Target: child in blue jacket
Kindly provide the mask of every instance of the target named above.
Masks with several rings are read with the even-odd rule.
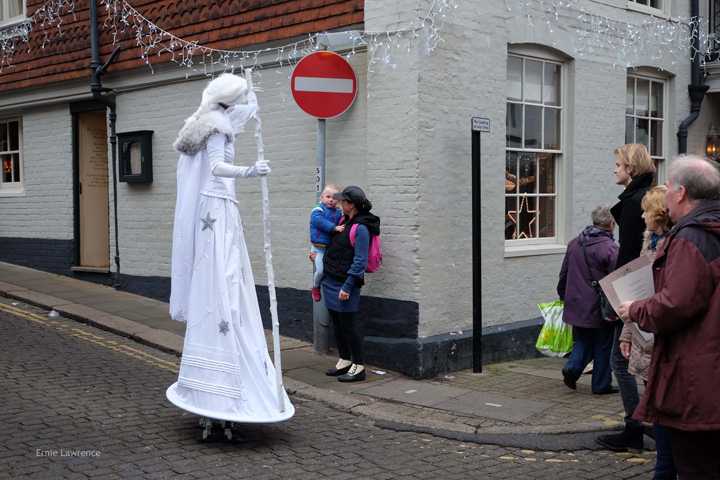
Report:
[[[321,297],[320,283],[323,277],[323,258],[333,232],[342,232],[345,227],[338,225],[343,213],[336,207],[339,201],[334,199],[333,195],[341,191],[339,187],[335,185],[328,185],[323,192],[321,196],[321,203],[319,203],[313,208],[310,221],[311,251],[317,254],[315,261],[315,272],[313,280],[312,294],[315,302],[320,301]]]

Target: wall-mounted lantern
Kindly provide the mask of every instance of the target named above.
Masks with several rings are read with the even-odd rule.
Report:
[[[706,155],[710,158],[716,160],[720,155],[720,146],[718,143],[720,140],[720,134],[711,122],[708,131],[706,141]]]
[[[152,137],[153,131],[134,131],[136,132],[118,133],[119,182],[153,182],[152,169]]]

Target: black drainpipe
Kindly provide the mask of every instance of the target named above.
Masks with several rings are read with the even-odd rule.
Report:
[[[111,92],[113,89],[102,87],[100,78],[105,72],[108,67],[114,60],[121,49],[121,45],[117,46],[106,63],[101,65],[99,54],[99,39],[97,5],[97,0],[90,0],[89,4],[90,10],[91,44],[91,60],[90,67],[92,71],[92,80],[91,91],[95,99],[103,104],[111,110],[109,116],[111,133],[110,138],[112,157],[114,212],[115,239],[116,251],[115,258],[116,268],[116,272],[114,280],[114,288],[120,289],[120,263],[118,235],[117,182],[116,158],[117,154],[116,143],[117,145],[116,126],[116,105],[114,101],[102,95],[103,92]]]
[[[680,125],[677,133],[678,139],[678,154],[687,154],[687,147],[688,127],[698,118],[704,96],[710,86],[701,83],[700,68],[699,35],[700,22],[699,13],[699,0],[692,0],[691,4],[692,46],[691,53],[695,53],[692,64],[692,82],[688,87],[689,94],[691,101],[691,113]]]

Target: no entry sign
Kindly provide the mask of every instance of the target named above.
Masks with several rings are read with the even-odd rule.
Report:
[[[331,52],[316,52],[305,57],[297,65],[294,70],[291,81],[292,95],[298,106],[309,115],[319,118],[333,118],[343,113],[352,105],[357,93],[357,82],[355,73],[350,65],[343,57]]]

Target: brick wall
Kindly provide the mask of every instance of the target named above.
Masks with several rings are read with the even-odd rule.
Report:
[[[555,288],[563,254],[535,255],[516,258],[505,258],[503,185],[505,152],[506,62],[508,44],[534,44],[567,57],[568,86],[565,153],[559,177],[560,204],[565,210],[557,227],[565,244],[589,223],[589,213],[598,203],[615,203],[620,191],[613,178],[614,148],[624,144],[625,83],[626,69],[621,65],[614,66],[616,53],[604,50],[581,58],[575,51],[575,17],[563,11],[560,21],[568,25],[565,29],[555,28],[553,33],[539,20],[531,28],[526,17],[508,12],[507,7],[478,0],[463,4],[457,18],[449,17],[442,35],[445,41],[433,54],[417,51],[418,58],[402,59],[403,70],[389,71],[380,81],[391,90],[408,92],[404,98],[392,101],[387,94],[388,106],[406,103],[410,106],[393,112],[398,123],[415,115],[416,125],[408,125],[404,133],[417,139],[417,146],[403,145],[404,159],[417,154],[416,236],[418,274],[405,279],[414,278],[420,304],[420,337],[472,328],[471,197],[470,117],[477,116],[491,118],[491,133],[482,137],[483,325],[501,324],[540,316],[537,303],[557,299]],[[654,59],[642,51],[636,63],[662,69],[668,80],[670,111],[665,139],[669,158],[676,152],[675,135],[678,123],[690,113],[686,90],[690,72],[690,61],[673,63],[674,58]],[[374,28],[381,31],[414,19],[413,8],[390,10],[376,2],[366,2],[366,23],[372,18]],[[596,5],[599,12],[636,22],[647,20],[647,15],[627,10],[617,1],[611,6]],[[688,16],[689,2],[676,4],[676,14]],[[374,115],[372,124],[393,125]]]
[[[358,53],[350,60],[358,76],[360,90],[355,105],[343,116],[328,121],[326,181],[342,185],[355,184],[364,187],[382,221],[384,263],[380,271],[369,276],[363,294],[420,303],[420,338],[468,329],[472,327],[471,238],[470,117],[489,117],[492,131],[482,136],[483,323],[488,326],[539,317],[537,303],[556,299],[555,286],[563,254],[536,255],[514,258],[505,257],[503,184],[505,151],[506,63],[508,44],[534,44],[567,58],[565,151],[558,177],[559,205],[564,209],[557,226],[565,244],[588,224],[590,211],[599,203],[614,203],[622,189],[614,184],[612,151],[624,143],[625,70],[608,51],[580,58],[574,50],[575,32],[571,29],[549,31],[539,22],[531,29],[525,17],[513,15],[503,6],[475,0],[463,5],[457,19],[449,17],[440,48],[431,54],[421,49],[397,49],[394,68],[378,69],[370,78],[370,99],[366,91],[367,55]],[[177,155],[170,147],[184,119],[195,110],[206,79],[200,79],[118,92],[118,132],[145,129],[154,130],[154,183],[147,185],[121,184],[119,195],[122,271],[134,276],[169,276]],[[271,68],[261,70],[264,92],[259,95],[266,153],[274,170],[269,179],[273,247],[278,287],[304,289],[309,286],[311,269],[308,260],[308,215],[315,201],[314,188],[316,122],[297,109],[290,95],[286,69],[282,76]],[[26,153],[26,183],[36,193],[26,199],[1,199],[0,236],[71,238],[70,118],[65,106],[25,112],[25,131],[38,133]],[[668,159],[676,152],[676,127],[689,113],[687,94],[691,63],[639,57],[638,64],[663,69],[668,79],[669,116],[666,137]],[[237,192],[257,285],[265,283],[259,181],[238,179]],[[403,1],[393,5],[375,0],[365,3],[367,29],[383,30],[401,26],[424,14],[416,1]],[[690,128],[690,151],[702,149],[709,120],[719,127],[716,98],[707,97],[699,120]],[[250,131],[238,139],[236,164],[249,165],[255,161],[256,148]],[[616,14],[635,22],[648,18],[644,14],[622,10]],[[689,3],[684,0],[676,6],[678,15],[688,15]],[[38,216],[32,221],[24,217],[23,208]],[[38,213],[35,204],[52,213]],[[573,26],[574,17],[561,19]],[[130,73],[149,75],[147,69]],[[5,213],[7,205],[19,207]]]
[[[128,274],[143,276],[170,276],[173,219],[176,197],[176,167],[178,156],[171,146],[185,119],[197,109],[207,78],[118,94],[118,132],[147,129],[154,131],[153,140],[154,181],[149,184],[120,184],[118,206],[122,271]],[[315,201],[316,133],[317,121],[300,110],[292,99],[287,78],[290,72],[284,67],[282,77],[273,69],[262,70],[262,77],[255,76],[254,82],[261,82],[264,92],[258,94],[266,156],[273,170],[268,179],[271,211],[272,239],[277,284],[282,287],[309,288],[313,268],[307,257],[309,250],[309,216]],[[327,120],[326,138],[326,181],[344,186],[352,183],[367,189],[366,144],[366,82],[362,79],[366,68],[364,54],[358,54],[349,59],[359,78],[359,91],[354,105],[341,117]],[[261,191],[259,179],[236,179],[237,196],[256,283],[261,285],[266,283],[262,235]],[[253,138],[254,124],[251,120],[246,126],[247,131],[236,140],[236,165],[251,165],[257,160],[257,148]],[[114,246],[114,235],[111,231],[111,241]],[[286,102],[282,103],[281,88]]]
[[[23,171],[26,196],[4,198],[0,193],[0,237],[17,237],[73,240],[72,126],[70,113],[67,105],[27,110],[21,113],[23,136]]]

